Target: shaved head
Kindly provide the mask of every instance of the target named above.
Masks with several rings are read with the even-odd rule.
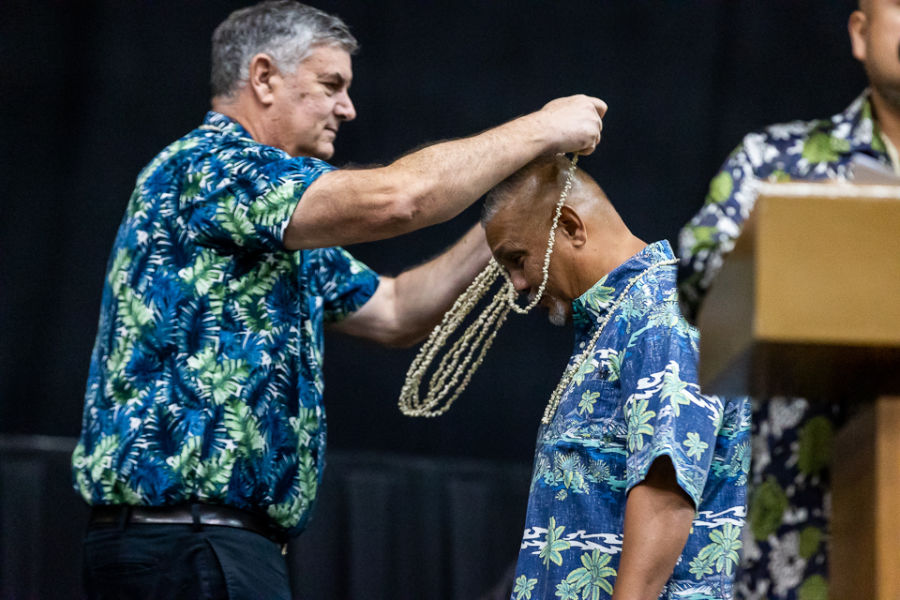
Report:
[[[513,211],[540,224],[552,222],[554,211],[564,187],[571,162],[563,155],[541,156],[513,174],[493,188],[486,197],[482,213],[481,223],[485,226],[500,212]],[[585,211],[595,212],[607,219],[624,224],[604,192],[592,177],[581,169],[576,169],[574,180],[565,204],[580,212]]]

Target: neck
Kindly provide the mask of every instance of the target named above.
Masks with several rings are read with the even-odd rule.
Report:
[[[895,147],[900,148],[900,107],[895,106],[882,96],[877,89],[872,88],[871,95],[871,100],[874,113],[879,127],[883,135],[887,137]]]
[[[603,244],[599,244],[588,252],[584,260],[583,268],[579,270],[580,280],[578,286],[580,290],[576,296],[580,296],[613,270],[628,260],[647,246],[645,242],[635,236],[629,231],[611,239],[605,240]]]
[[[234,120],[247,130],[250,135],[256,142],[267,144],[265,133],[264,121],[258,112],[247,106],[248,102],[241,90],[234,98],[214,97],[211,102],[213,111],[220,113]]]

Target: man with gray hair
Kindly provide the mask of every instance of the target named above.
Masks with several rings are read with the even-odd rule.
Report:
[[[424,336],[490,257],[478,225],[441,256],[393,278],[379,277],[338,245],[388,238],[453,218],[499,181],[540,154],[569,151],[592,152],[599,140],[605,103],[583,95],[551,101],[540,110],[471,137],[432,145],[379,168],[338,171],[328,163],[340,125],[356,116],[349,94],[356,41],[340,19],[299,3],[279,0],[235,11],[213,34],[212,107],[201,126],[164,149],[140,173],[111,253],[85,398],[82,434],[73,456],[75,488],[93,508],[84,547],[87,595],[94,598],[289,598],[290,594],[282,547],[288,536],[300,533],[307,523],[321,478],[325,449],[322,367],[323,326],[390,345],[411,344]]]

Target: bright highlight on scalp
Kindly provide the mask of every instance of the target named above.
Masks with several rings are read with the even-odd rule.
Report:
[[[526,314],[539,303],[544,294],[549,277],[549,266],[555,243],[556,231],[561,212],[573,184],[578,157],[577,153],[571,161],[555,212],[550,231],[542,269],[542,281],[533,299],[524,308],[516,303],[517,292],[506,270],[493,259],[460,296],[444,316],[441,323],[435,327],[411,364],[397,404],[404,415],[414,417],[435,417],[444,414],[467,386],[479,366],[511,309],[520,314]],[[442,357],[428,384],[428,388],[424,397],[420,397],[420,390],[427,371],[438,355],[469,314],[497,280],[499,274],[506,280],[491,301]]]

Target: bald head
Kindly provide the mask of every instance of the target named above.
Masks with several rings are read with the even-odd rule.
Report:
[[[482,223],[485,227],[498,213],[511,211],[527,220],[531,220],[540,225],[551,222],[571,164],[564,155],[552,155],[538,158],[510,176],[492,189],[486,197],[482,213]],[[625,226],[609,199],[593,178],[581,169],[576,169],[573,183],[566,200],[566,204],[580,214],[590,214],[606,221],[611,225]]]

